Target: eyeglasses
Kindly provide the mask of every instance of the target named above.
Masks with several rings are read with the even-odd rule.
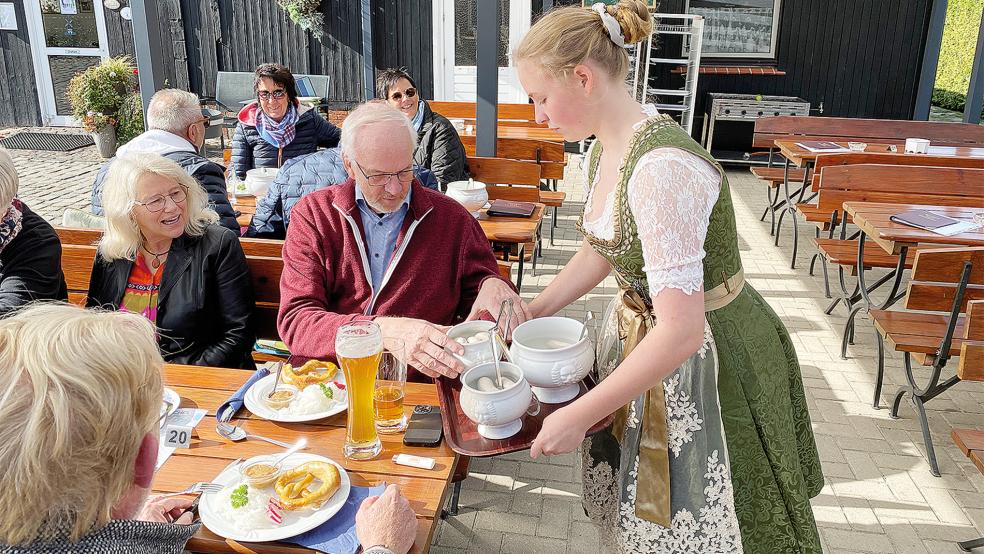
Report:
[[[206,117],[204,117],[198,122],[202,124],[205,129],[206,127],[206,129],[210,127],[210,118]]]
[[[158,195],[145,202],[135,200],[134,204],[142,206],[152,213],[156,213],[162,211],[166,206],[167,199],[170,199],[176,206],[185,201],[187,197],[187,189],[183,186],[167,195]]]
[[[395,175],[399,182],[404,184],[412,182],[414,178],[414,173],[412,167],[400,171],[395,173],[379,173],[371,175],[367,175],[359,163],[355,164],[371,186],[383,186],[389,183]]]
[[[286,91],[282,89],[278,89],[274,91],[258,91],[257,95],[259,99],[266,101],[270,99],[271,97],[278,100],[283,99],[286,95]]]
[[[395,92],[390,95],[390,99],[394,101],[399,102],[403,99],[404,95],[408,98],[413,98],[416,96],[417,92],[415,88],[411,87],[402,92],[398,91]]]

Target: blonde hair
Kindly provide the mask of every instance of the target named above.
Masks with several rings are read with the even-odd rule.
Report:
[[[412,151],[417,145],[417,133],[408,117],[381,99],[374,99],[362,104],[353,110],[344,120],[342,137],[340,145],[343,153],[350,159],[357,159],[356,150],[361,132],[366,127],[386,122],[393,123],[406,130]]]
[[[0,321],[0,439],[0,544],[16,545],[50,537],[59,522],[71,522],[71,541],[110,522],[111,510],[133,484],[136,458],[145,434],[156,431],[162,395],[161,359],[150,321],[136,314],[90,310],[62,303],[32,305]]]
[[[209,207],[208,195],[199,183],[176,163],[157,154],[142,153],[119,156],[114,160],[108,172],[103,191],[103,201],[106,217],[106,230],[99,244],[99,253],[107,261],[122,259],[134,260],[142,240],[142,235],[132,212],[137,207],[136,200],[137,184],[146,174],[153,174],[173,180],[187,189],[186,209],[187,217],[184,233],[191,236],[202,236],[208,224],[216,222],[219,216]]]
[[[18,192],[19,184],[19,177],[12,158],[8,151],[4,148],[0,148],[0,218],[5,214]]]
[[[602,16],[591,8],[575,7],[565,7],[548,12],[536,22],[522,40],[513,55],[514,63],[522,61],[532,61],[554,77],[566,77],[574,67],[589,59],[608,71],[612,78],[623,81],[630,67],[627,51],[613,42],[602,20]],[[617,5],[604,7],[607,13],[613,16],[620,26],[625,44],[641,42],[651,34],[653,29],[652,19],[645,3],[639,0],[620,0]]]

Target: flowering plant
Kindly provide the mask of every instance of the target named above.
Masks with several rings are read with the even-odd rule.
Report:
[[[277,0],[279,5],[287,12],[291,20],[302,28],[311,32],[319,40],[325,35],[324,20],[324,15],[320,9],[321,0]]]
[[[116,126],[118,115],[128,96],[137,89],[134,74],[134,67],[129,57],[124,56],[117,58],[110,58],[75,75],[69,83],[66,94],[73,109],[73,117],[89,132],[97,131],[107,126]]]

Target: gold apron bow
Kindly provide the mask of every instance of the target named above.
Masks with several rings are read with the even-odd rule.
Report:
[[[642,426],[637,483],[636,516],[669,528],[671,523],[670,483],[666,410],[663,387],[661,383],[646,392],[643,410],[638,416]],[[617,308],[619,335],[623,345],[622,357],[623,361],[654,325],[652,313],[636,290],[622,288],[619,293],[620,301]],[[613,425],[615,436],[622,442],[629,406],[623,406],[616,413]]]

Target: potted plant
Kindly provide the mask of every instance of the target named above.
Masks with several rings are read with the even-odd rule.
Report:
[[[324,15],[321,11],[321,0],[278,0],[279,5],[286,11],[291,20],[305,30],[310,31],[316,39],[320,40],[325,36],[324,19]]]
[[[122,110],[126,104],[127,100],[136,89],[134,78],[134,66],[128,56],[110,58],[77,74],[71,79],[67,91],[67,97],[73,109],[73,115],[83,128],[92,134],[101,156],[105,158],[112,157],[116,149],[116,127]]]

